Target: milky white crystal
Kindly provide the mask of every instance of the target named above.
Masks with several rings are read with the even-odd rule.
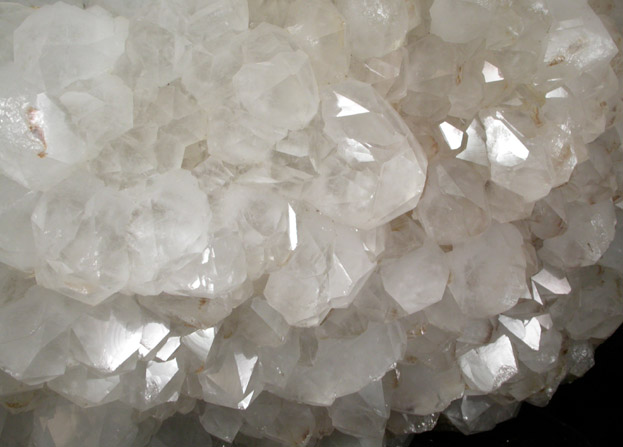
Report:
[[[409,445],[410,435],[434,429],[440,417],[466,434],[486,430],[517,414],[521,400],[544,406],[564,379],[582,376],[594,363],[594,349],[623,323],[622,256],[623,195],[622,6],[611,0],[135,0],[22,0],[0,6],[0,445],[52,447],[148,447],[263,446],[376,447]]]
[[[336,0],[335,4],[344,17],[350,39],[353,56],[362,59],[381,56],[390,52],[402,44],[409,27],[409,20],[407,3],[400,0],[364,0],[360,2],[352,0]]]
[[[501,386],[503,383],[513,377],[517,372],[517,366],[511,342],[507,336],[502,336],[493,343],[471,350],[459,357],[459,363],[462,372],[467,384],[473,389],[485,392],[490,392]]]

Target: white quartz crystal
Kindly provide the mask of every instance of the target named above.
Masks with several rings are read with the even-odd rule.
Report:
[[[353,56],[362,59],[382,56],[396,49],[402,44],[409,27],[409,19],[407,3],[401,0],[336,0],[335,4],[344,17],[346,25]]]
[[[486,37],[487,29],[491,22],[493,17],[492,10],[495,10],[495,1],[461,0],[435,0],[432,5],[430,10],[431,18],[431,33],[440,37],[445,41],[455,43],[465,43],[479,38]],[[453,16],[461,18],[461,26],[457,26],[456,21],[448,19]]]
[[[324,88],[322,95],[322,117],[325,123],[324,131],[335,146],[318,167],[319,174],[323,174],[312,181],[308,200],[322,212],[339,221],[355,227],[367,229],[385,223],[415,206],[422,192],[427,165],[423,150],[405,123],[390,105],[369,85],[356,81],[350,80]]]
[[[130,262],[125,240],[125,235],[131,213],[131,200],[105,185],[101,180],[85,172],[78,172],[42,195],[33,212],[31,219],[37,257],[35,272],[38,283],[90,304],[97,304],[123,288],[128,281]]]
[[[623,63],[623,8],[613,0],[21,0],[0,5],[0,446],[75,447],[387,447],[407,446],[412,435],[433,429],[440,418],[465,434],[487,430],[516,415],[522,400],[544,406],[562,381],[583,375],[595,363],[594,349],[623,323]]]
[[[526,269],[526,261],[522,246],[523,240],[520,232],[511,224],[492,224],[487,231],[460,244],[455,245],[453,250],[448,254],[451,276],[449,288],[462,311],[469,316],[478,317],[494,316],[511,308],[515,305],[526,289],[525,273]]]
[[[347,76],[351,56],[347,38],[344,19],[331,1],[327,0],[321,0],[310,2],[303,0],[292,1],[288,8],[288,17],[286,21],[287,31],[294,36],[300,48],[308,54],[317,80],[319,84],[331,83],[341,80]]]
[[[390,259],[381,266],[381,275],[385,289],[401,306],[409,314],[417,312],[442,299],[449,275],[449,270],[444,253],[436,244],[427,241],[425,245],[397,259]]]
[[[49,91],[57,92],[75,81],[89,79],[112,69],[116,61],[123,54],[128,31],[128,20],[123,17],[114,17],[102,7],[95,6],[87,10],[59,2],[51,5],[46,5],[32,12],[13,33],[14,51],[13,58],[16,65],[25,75],[26,79]]]
[[[470,350],[457,359],[466,382],[472,389],[487,393],[489,393],[500,387],[503,383],[513,377],[517,372],[517,365],[510,339],[504,335],[492,343]]]

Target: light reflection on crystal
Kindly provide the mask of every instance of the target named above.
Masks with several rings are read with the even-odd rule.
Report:
[[[524,321],[507,317],[503,315],[500,315],[499,320],[501,324],[505,327],[515,336],[523,342],[529,347],[535,351],[539,349],[541,334],[541,326],[537,318],[532,318]]]
[[[482,71],[486,83],[495,82],[500,81],[505,79],[499,72],[499,68],[487,61],[485,61]]]
[[[463,138],[463,132],[449,123],[443,121],[439,126],[444,138],[451,150],[455,150],[460,148],[462,144]]]
[[[337,100],[337,107],[339,108],[339,112],[336,115],[336,117],[345,117],[362,114],[370,113],[370,111],[363,106],[348,98],[338,93],[334,93]]]
[[[611,1],[335,0],[87,0],[0,3],[0,401],[0,446],[79,447],[273,446],[378,447],[408,443],[408,435],[433,429],[441,415],[466,434],[486,430],[516,414],[521,400],[544,406],[566,376],[581,377],[594,363],[594,348],[623,322],[621,249],[623,163],[619,49],[623,6]]]
[[[497,117],[486,117],[483,121],[487,134],[488,150],[490,158],[497,163],[503,166],[508,167],[516,166],[527,159],[529,151],[521,141],[503,121]]]
[[[500,387],[505,382],[517,374],[517,363],[510,340],[507,336],[503,335],[494,342],[490,344],[471,350],[459,357],[458,361],[464,376],[469,386],[476,390],[489,393]]]

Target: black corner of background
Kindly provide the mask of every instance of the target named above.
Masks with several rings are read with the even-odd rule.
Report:
[[[492,431],[469,436],[454,432],[435,431],[416,435],[410,447],[468,447],[472,446],[485,447],[491,446],[520,447],[526,446],[531,447],[545,446],[554,447],[603,447],[619,445],[623,439],[623,325],[613,335],[596,349],[595,358],[595,366],[582,377],[572,383],[561,385],[548,405],[542,409],[525,403],[516,418],[500,424]]]

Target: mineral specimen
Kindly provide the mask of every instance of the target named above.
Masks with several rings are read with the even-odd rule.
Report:
[[[623,55],[623,3],[607,0],[18,0],[0,5],[0,445],[10,447],[154,447],[265,446],[374,447],[406,445],[410,435],[433,429],[440,418],[467,434],[483,430],[515,415],[522,400],[544,406],[563,380],[583,375],[592,365],[594,348],[623,323]]]

